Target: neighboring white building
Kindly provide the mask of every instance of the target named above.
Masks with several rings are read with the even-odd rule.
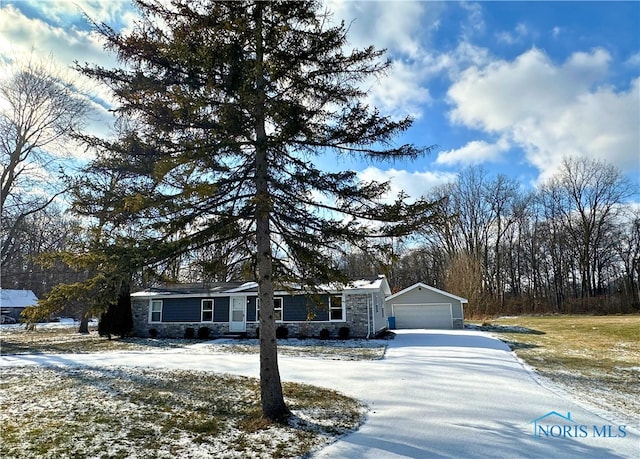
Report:
[[[9,319],[5,319],[5,316],[10,317],[16,321],[19,321],[21,312],[27,307],[37,305],[38,299],[32,290],[27,290],[0,289],[0,310],[2,318],[2,323],[9,321],[14,322]]]

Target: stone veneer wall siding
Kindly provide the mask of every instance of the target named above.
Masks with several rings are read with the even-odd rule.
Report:
[[[144,337],[148,336],[149,324],[148,326],[149,306],[149,301],[146,299],[138,299],[134,298],[132,301],[133,330],[134,336]]]
[[[345,297],[345,303],[346,315],[351,336],[358,337],[367,337],[368,329],[368,323],[372,326],[370,314],[370,294],[347,294]],[[371,330],[371,335],[375,334],[375,330]]]

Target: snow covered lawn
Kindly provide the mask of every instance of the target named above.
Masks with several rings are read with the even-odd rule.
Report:
[[[366,412],[365,406],[355,400],[326,389],[291,383],[284,383],[285,398],[294,415],[287,426],[267,422],[260,416],[259,383],[257,379],[202,371],[152,368],[71,366],[62,368],[54,366],[23,366],[3,368],[0,395],[2,406],[0,417],[0,457],[5,458],[117,458],[174,458],[179,457],[202,458],[283,458],[298,457],[331,441],[361,424]]]
[[[140,339],[109,340],[99,337],[95,331],[87,335],[77,334],[75,324],[41,324],[35,332],[26,332],[22,326],[3,327],[0,337],[2,355],[57,355],[54,359],[58,364],[42,366],[20,366],[3,368],[0,389],[2,411],[0,415],[0,458],[81,457],[173,458],[178,457],[226,458],[299,457],[358,427],[364,419],[366,407],[357,401],[330,390],[294,383],[284,383],[285,398],[294,415],[287,427],[267,422],[260,417],[259,383],[256,378],[216,374],[210,371],[152,368],[88,366],[79,367],[65,359],[64,355],[123,352],[138,359],[142,366],[145,354],[181,353],[206,358],[221,354],[258,354],[258,340],[217,340],[211,341]],[[342,360],[380,359],[384,356],[385,342],[360,340],[330,341],[292,339],[280,342],[280,354]]]

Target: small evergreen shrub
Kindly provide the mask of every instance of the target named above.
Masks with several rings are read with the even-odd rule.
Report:
[[[276,338],[279,339],[287,339],[289,333],[288,328],[282,325],[276,328]]]
[[[255,334],[256,334],[256,338],[259,339],[260,337],[260,328],[258,327],[256,327]]]
[[[319,335],[320,339],[325,340],[329,339],[330,335],[330,333],[328,329],[324,328],[320,331]]]
[[[199,327],[197,335],[198,339],[204,340],[209,339],[209,338],[211,331],[209,327]]]
[[[194,339],[195,337],[195,332],[194,328],[190,327],[188,327],[185,329],[184,338],[187,339]]]
[[[154,328],[150,328],[152,329],[149,329],[149,336],[152,338],[157,338],[158,334],[158,330]]]
[[[339,339],[344,340],[349,339],[350,329],[349,327],[340,327],[338,333],[338,335]]]

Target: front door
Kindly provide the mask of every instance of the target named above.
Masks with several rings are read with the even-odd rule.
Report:
[[[229,332],[242,332],[246,331],[246,297],[231,297],[230,307],[230,311]]]

